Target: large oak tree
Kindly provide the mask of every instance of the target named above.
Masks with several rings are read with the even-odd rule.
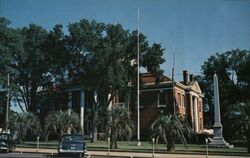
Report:
[[[135,89],[137,84],[136,79],[137,81],[137,31],[132,31],[126,30],[119,24],[109,24],[107,25],[93,21],[83,20],[78,22],[69,24],[68,29],[69,33],[66,37],[66,48],[72,59],[69,65],[69,74],[73,81],[79,80],[78,84],[82,84],[85,88],[97,92],[98,99],[94,101],[93,112],[93,129],[94,137],[95,139],[96,127],[96,110],[101,106],[107,107],[113,98],[115,96],[122,92],[128,96],[127,100],[132,100],[128,98],[130,96],[134,97],[132,105],[136,105],[135,99],[136,93]],[[148,71],[157,75],[159,75],[163,72],[160,68],[160,64],[164,63],[163,53],[164,49],[160,45],[155,43],[151,46],[149,46],[146,36],[140,34],[139,42],[140,50],[140,66],[144,67]]]
[[[213,76],[215,72],[218,76],[219,82],[220,97],[221,109],[222,123],[224,127],[224,136],[228,139],[236,139],[239,134],[241,128],[237,127],[236,129],[233,125],[238,124],[237,121],[240,113],[236,113],[238,112],[234,109],[240,109],[242,104],[247,105],[250,100],[249,86],[250,86],[249,78],[250,74],[249,68],[250,58],[250,52],[246,50],[235,49],[235,50],[228,51],[220,54],[218,53],[209,57],[207,61],[206,60],[202,66],[202,70],[203,76],[199,79],[203,82],[201,82],[201,86],[205,94],[205,103],[210,106],[209,111],[205,113],[206,120],[206,124],[212,128],[214,115],[213,112]],[[237,108],[234,107],[238,106]]]

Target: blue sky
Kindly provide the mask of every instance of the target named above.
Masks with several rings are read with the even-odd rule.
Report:
[[[208,57],[218,52],[222,53],[228,50],[239,48],[250,50],[250,0],[0,0],[0,16],[6,17],[12,21],[11,27],[21,27],[33,23],[40,25],[47,29],[51,29],[56,24],[63,24],[65,28],[71,22],[76,22],[83,18],[100,22],[109,23],[121,23],[125,29],[134,30],[137,28],[137,8],[140,7],[140,30],[147,36],[150,43],[156,42],[161,44],[166,50],[164,56],[167,62],[161,66],[167,76],[171,76],[172,61],[173,55],[173,50],[175,50],[176,68],[176,78],[182,80],[182,70],[187,69],[190,73],[199,74],[201,66]]]

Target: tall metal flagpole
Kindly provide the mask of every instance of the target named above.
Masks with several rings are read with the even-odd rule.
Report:
[[[138,17],[137,21],[138,19],[137,34],[137,105],[138,103],[137,108],[137,139],[138,143],[137,141],[137,146],[140,146],[141,145],[140,138],[140,91],[139,86],[140,88],[139,81],[139,75],[140,71],[139,73],[140,64],[139,59],[140,59],[139,52],[140,51],[139,48],[139,7],[138,10]]]
[[[9,116],[8,118],[9,113],[9,109],[10,95],[9,89],[10,83],[10,77],[8,73],[7,78],[7,97],[6,112],[6,125],[5,130],[6,134],[8,131],[9,121]]]
[[[173,50],[173,61],[172,76],[172,80],[173,94],[173,112],[175,117],[176,113],[176,106],[175,108],[176,104],[175,91],[175,81],[174,76],[175,74],[174,73],[175,69],[174,71],[175,67],[175,47]]]

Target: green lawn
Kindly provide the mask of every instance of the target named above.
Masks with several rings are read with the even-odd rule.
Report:
[[[120,141],[119,141],[118,144],[118,149],[114,149],[113,151],[125,151],[146,152],[151,152],[152,150],[152,143],[150,142],[142,142],[142,146],[138,146],[137,147],[136,142]],[[206,147],[203,145],[189,144],[185,146],[181,144],[177,144],[176,147],[176,152],[179,153],[205,153]],[[209,148],[209,153],[222,154],[231,155],[235,155],[247,154],[247,149],[242,147],[235,147],[231,149],[225,148]],[[88,141],[87,143],[88,149],[93,150],[108,150],[108,142],[104,141],[99,141],[96,143],[91,143]],[[40,148],[51,148],[56,149],[58,145],[58,141],[50,141],[48,142],[40,142]],[[17,147],[36,147],[36,142],[25,142],[22,144],[18,144]],[[157,152],[166,152],[166,145],[162,144],[158,144],[158,150],[155,151]]]

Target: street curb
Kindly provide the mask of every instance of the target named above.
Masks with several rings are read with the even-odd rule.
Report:
[[[180,154],[197,155],[206,155],[205,151],[205,149],[203,153],[203,151],[183,151],[181,150],[173,152],[164,150],[155,150],[155,153],[158,154]],[[243,153],[227,152],[225,153],[221,152],[214,152],[209,151],[209,155],[213,155],[230,156],[249,156],[250,158],[250,153]],[[137,150],[125,149],[124,150],[120,149],[112,149],[109,151],[114,152],[126,152],[143,153],[152,153],[152,150],[144,149]],[[88,147],[88,151],[97,151],[108,152],[108,149],[103,148],[99,148],[93,147],[95,148]],[[42,147],[38,149],[47,150],[57,150],[57,148],[50,148]],[[36,148],[22,146],[20,147],[16,147],[18,148],[31,149],[35,150]]]
[[[112,155],[112,151],[109,155],[108,153],[106,154],[99,154],[101,153],[93,154],[93,153],[91,154],[87,152],[84,157],[87,157],[88,158],[92,156],[103,157],[103,156],[106,157],[115,157],[130,158],[150,158],[153,156],[146,157],[148,156],[138,156],[130,155],[132,156],[122,155]],[[33,151],[13,151],[16,153],[21,153],[19,154],[26,153],[35,154],[39,154],[52,155],[50,156],[54,155],[58,155],[58,152],[45,152],[37,151],[39,152]]]
[[[114,151],[110,151],[110,154],[108,154],[108,151],[104,150],[89,150],[86,154],[86,155],[90,154],[92,156],[100,156],[115,157],[119,156],[132,158],[133,157],[143,157],[147,158],[148,157],[153,157],[151,156],[142,156],[134,155],[128,156],[125,154],[128,154],[132,152],[134,153],[138,153],[152,155],[152,153],[150,152],[126,151]],[[19,150],[13,152],[20,153],[35,153],[51,155],[57,155],[58,153],[56,149],[49,149],[48,147],[48,150],[56,150],[51,152],[47,151],[36,151],[36,148],[23,148],[19,148]],[[197,152],[155,152],[155,154],[169,154],[184,155],[182,154],[189,155],[206,155],[205,153]],[[216,156],[214,155],[223,156],[238,156],[249,157],[250,155],[250,154],[244,154],[246,153],[240,154],[236,154],[230,153],[232,154],[216,153],[209,153],[209,155],[211,155]],[[103,154],[101,153],[94,153],[93,155],[93,152],[103,152]],[[118,153],[122,153],[117,155],[114,155],[115,152]],[[29,149],[34,150],[32,151],[27,151],[27,149]],[[47,150],[44,148],[42,148],[42,150]],[[22,149],[26,149],[26,150],[22,151]],[[123,152],[125,155],[122,155]]]

